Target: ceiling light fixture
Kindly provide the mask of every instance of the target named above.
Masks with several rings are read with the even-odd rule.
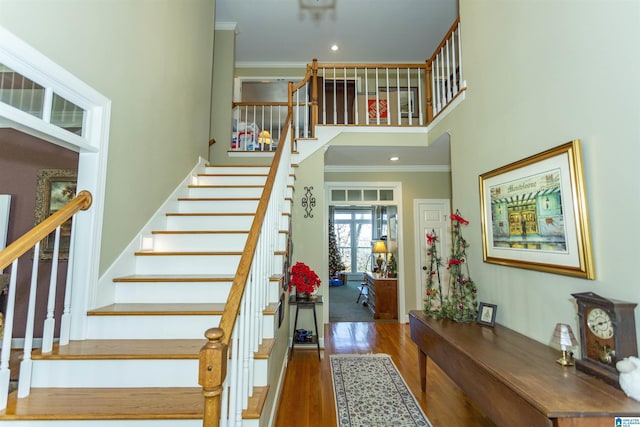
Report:
[[[393,156],[388,160],[393,161],[398,161],[399,159],[399,157],[397,156]]]
[[[339,50],[339,46],[336,44],[332,44],[334,45],[331,45],[330,49],[335,52]]]

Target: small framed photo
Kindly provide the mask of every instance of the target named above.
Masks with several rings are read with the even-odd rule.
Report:
[[[488,326],[495,327],[495,320],[497,308],[496,304],[491,304],[480,302],[478,312],[477,323]]]

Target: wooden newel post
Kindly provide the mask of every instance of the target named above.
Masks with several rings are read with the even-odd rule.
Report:
[[[198,382],[203,387],[204,404],[203,427],[218,427],[221,415],[221,396],[223,388],[222,385],[226,376],[227,362],[227,353],[228,345],[221,341],[224,334],[223,328],[210,328],[204,333],[208,341],[201,349],[199,355],[199,377]]]
[[[426,80],[425,84],[426,90],[426,101],[427,125],[433,120],[433,89],[431,85],[432,79],[432,60],[430,59],[426,61]]]
[[[318,105],[318,62],[315,57],[312,62],[312,72],[311,76],[312,90],[312,94],[311,125],[311,137],[315,139],[315,127],[318,123],[319,118]],[[324,94],[324,88],[322,88],[323,92]],[[323,84],[324,86],[324,79]]]

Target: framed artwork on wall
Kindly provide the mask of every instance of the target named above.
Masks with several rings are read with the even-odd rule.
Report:
[[[587,205],[579,139],[567,143],[480,175],[480,192],[482,216],[482,233],[484,262],[591,279],[595,278],[587,210]]]
[[[397,92],[401,117],[409,117],[409,115],[414,118],[419,117],[418,91],[418,87],[382,87],[379,89],[381,93],[387,92]]]
[[[34,225],[38,224],[61,208],[74,198],[76,194],[77,178],[77,170],[73,169],[43,169],[38,172],[36,194],[35,221]],[[60,260],[68,259],[68,255],[70,242],[72,219],[70,219],[61,225],[59,256]],[[40,245],[40,260],[51,260],[53,255],[55,232],[44,238]]]

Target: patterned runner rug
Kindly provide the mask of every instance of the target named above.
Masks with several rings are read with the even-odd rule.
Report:
[[[418,404],[393,362],[390,356],[383,354],[371,354],[367,355],[349,354],[347,355],[330,355],[330,361],[336,405],[336,410],[339,427],[410,427],[416,426],[433,427]]]

